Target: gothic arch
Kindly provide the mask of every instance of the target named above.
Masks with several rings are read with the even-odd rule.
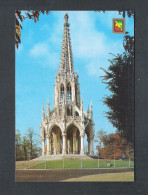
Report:
[[[70,82],[67,84],[67,101],[70,101],[72,98],[72,86]]]
[[[60,85],[60,101],[62,101],[64,96],[65,90],[64,84],[62,82]]]
[[[49,127],[49,132],[50,134],[52,130],[56,125],[60,130],[62,134],[62,132],[61,127],[55,123],[53,124]]]
[[[67,131],[68,130],[71,125],[72,127],[72,125],[77,127],[80,133],[81,133],[81,128],[77,123],[73,122],[72,122],[69,124],[68,125],[66,128],[66,133]]]

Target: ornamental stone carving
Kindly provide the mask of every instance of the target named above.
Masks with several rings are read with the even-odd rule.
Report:
[[[41,133],[42,143],[42,155],[45,155],[45,147],[47,143],[47,155],[68,154],[79,154],[84,155],[85,151],[84,150],[84,136],[87,135],[88,147],[89,154],[93,154],[94,123],[92,119],[93,114],[92,107],[91,103],[86,113],[83,107],[83,103],[82,96],[80,99],[80,86],[78,81],[79,77],[78,73],[74,72],[73,58],[72,54],[70,37],[69,28],[68,18],[68,14],[65,15],[64,31],[62,48],[60,66],[57,75],[55,76],[54,95],[54,108],[51,110],[49,100],[47,102],[47,107],[46,109],[47,113],[45,113],[44,105],[43,104],[42,113]],[[85,132],[88,125],[89,127],[89,132]]]

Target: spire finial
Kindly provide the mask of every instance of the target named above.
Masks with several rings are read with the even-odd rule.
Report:
[[[65,21],[65,23],[68,23],[68,14],[66,13],[64,17]]]
[[[92,112],[92,101],[91,99],[90,105],[90,109]]]

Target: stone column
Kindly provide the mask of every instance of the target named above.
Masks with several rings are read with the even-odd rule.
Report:
[[[45,154],[45,139],[42,139],[42,156],[46,155]]]
[[[68,138],[67,142],[68,142],[67,146],[68,144],[68,155],[70,152],[70,140]]]
[[[81,155],[84,155],[84,137],[85,133],[84,130],[81,134]]]
[[[90,141],[90,155],[94,155],[93,142],[93,138],[91,138]]]
[[[76,128],[73,133],[73,154],[76,154]]]
[[[60,154],[60,132],[58,132],[56,136],[57,136],[57,154]]]
[[[76,152],[78,155],[78,137],[76,137]]]
[[[52,153],[52,146],[51,137],[50,140],[49,148],[50,152],[50,156]]]
[[[51,137],[47,136],[47,155],[51,154],[50,153],[50,138]]]
[[[57,153],[57,138],[55,133],[53,133],[53,139],[54,151],[54,155],[58,154]]]
[[[87,138],[88,144],[88,154],[90,154],[90,138],[89,137]]]
[[[62,133],[63,143],[62,154],[66,154],[66,132],[64,132]]]

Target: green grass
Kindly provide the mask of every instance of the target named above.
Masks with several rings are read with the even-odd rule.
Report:
[[[111,173],[99,174],[93,175],[83,176],[76,178],[72,178],[61,181],[64,182],[101,182],[99,181],[103,182],[107,181],[116,182],[126,182],[124,181],[133,182],[134,180],[134,172],[125,172],[123,173]]]
[[[98,160],[82,160],[82,163],[80,159],[64,159],[64,168],[73,168],[77,169],[81,168],[81,164],[82,166],[82,168],[98,168]],[[45,164],[45,161],[37,164],[33,166],[31,166],[31,168],[36,169],[45,169],[45,165],[46,165],[46,170],[47,169],[50,169],[63,168],[63,160],[56,160],[52,161],[46,161],[46,164]],[[99,160],[99,168],[113,168],[114,166],[114,160],[110,160],[110,167],[107,167],[106,164],[105,160]],[[129,161],[116,160],[115,163],[115,167],[129,167]],[[134,166],[134,162],[132,160],[130,163],[130,167],[132,167]]]

